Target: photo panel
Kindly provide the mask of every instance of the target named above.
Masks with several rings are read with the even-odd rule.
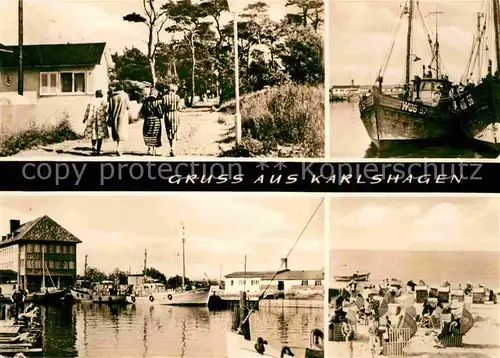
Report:
[[[498,357],[500,352],[499,304],[500,266],[500,199],[492,196],[399,195],[391,196],[366,196],[330,197],[329,280],[328,357],[367,357],[382,356],[405,357]]]
[[[0,99],[2,122],[0,156],[68,160],[98,156],[108,159],[118,156],[133,160],[164,159],[171,157],[272,157],[325,158],[324,11],[324,1],[279,0],[267,1],[250,0],[154,1],[71,1],[59,0],[47,2],[20,0],[2,4],[2,36],[0,44]]]
[[[330,96],[329,122],[329,157],[337,158],[497,158],[499,154],[498,110],[500,87],[500,55],[498,1],[427,0],[423,1],[411,0],[357,1],[329,0],[328,22],[334,24],[328,28],[328,84]]]
[[[5,194],[0,198],[2,239],[0,243],[0,257],[3,329],[11,334],[0,343],[0,353],[11,352],[57,357],[223,357],[233,358],[267,356],[278,357],[323,357],[325,287],[324,282],[325,205],[323,196],[287,195],[188,194],[136,195],[130,194],[78,195]]]

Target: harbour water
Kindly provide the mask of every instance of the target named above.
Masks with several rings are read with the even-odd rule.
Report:
[[[89,357],[209,357],[225,358],[226,354],[225,332],[230,328],[232,320],[232,311],[209,312],[206,308],[178,307],[145,304],[116,307],[93,304],[77,304],[66,308],[45,308],[42,315],[44,323],[44,357],[64,358]],[[323,328],[323,309],[286,308],[260,310],[253,313],[251,317],[251,332],[254,339],[260,336],[276,347],[287,345],[294,348],[296,355],[303,356],[303,348],[309,347],[309,334],[313,328]]]
[[[464,144],[463,138],[457,139],[456,143],[450,143],[428,146],[406,144],[391,147],[388,151],[380,152],[373,146],[360,118],[357,99],[350,102],[335,102],[330,104],[330,156],[334,158],[349,158],[353,159],[360,158],[496,158],[497,155],[481,148],[479,148],[471,143]]]

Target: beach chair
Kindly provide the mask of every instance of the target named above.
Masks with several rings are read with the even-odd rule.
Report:
[[[428,298],[429,294],[429,290],[427,286],[418,286],[415,288],[416,296],[416,303],[424,303],[424,301]]]
[[[406,350],[410,343],[410,328],[397,328],[393,329],[391,328],[384,333],[383,338],[383,346],[382,355],[386,356],[397,357],[403,357],[410,356]]]
[[[450,332],[441,337],[440,338],[439,340],[443,346],[444,347],[462,347],[463,345],[463,338],[464,334],[458,330],[454,330],[450,329]],[[451,322],[452,317],[451,314],[443,314],[442,317],[442,321],[441,326],[444,327]]]

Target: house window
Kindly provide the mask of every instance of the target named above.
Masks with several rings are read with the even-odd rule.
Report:
[[[33,268],[33,260],[26,260],[26,267],[29,269]]]
[[[75,270],[75,263],[74,261],[70,261],[69,264],[69,269],[73,270],[74,268]]]
[[[323,283],[319,280],[316,280],[315,282],[315,286],[321,286],[322,284]]]
[[[61,246],[60,245],[56,245],[56,252],[57,254],[61,253]]]
[[[33,244],[29,244],[28,243],[27,248],[28,253],[32,253],[33,251]]]
[[[54,261],[49,261],[49,267],[50,269],[54,269]]]
[[[60,261],[56,261],[55,263],[55,267],[56,269],[60,269],[61,267],[61,262]]]
[[[68,269],[68,262],[67,261],[63,261],[63,269]]]
[[[35,244],[34,247],[34,252],[36,253],[40,253],[40,246],[39,244]]]
[[[234,285],[234,281],[232,279],[230,282],[231,287],[232,286]]]
[[[61,90],[62,93],[85,93],[86,89],[86,76],[85,72],[60,72]]]
[[[57,72],[43,72],[41,73],[40,74],[40,94],[56,94],[58,91],[58,76]]]
[[[40,269],[41,267],[41,260],[35,260],[35,269]]]
[[[304,286],[308,286],[308,281],[306,280],[302,280],[302,281],[301,285]]]

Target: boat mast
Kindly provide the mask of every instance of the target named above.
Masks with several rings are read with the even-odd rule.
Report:
[[[182,225],[182,289],[185,289],[185,240],[186,242],[185,235],[185,227],[183,223]]]
[[[45,282],[45,263],[44,258],[45,252],[43,245],[42,246],[42,259],[41,257],[42,265],[42,284],[41,286],[44,290],[46,285]]]
[[[143,271],[145,272],[143,272],[144,278],[146,276],[147,272],[147,249],[145,249],[144,258],[144,267]]]
[[[409,0],[409,18],[408,22],[407,41],[406,65],[405,82],[406,85],[409,85],[410,81],[411,66],[412,46],[412,36],[413,16],[413,12],[414,0]]]
[[[478,50],[477,57],[478,61],[477,68],[477,83],[480,83],[482,76],[482,62],[481,49],[482,37],[481,22],[481,18],[485,16],[483,13],[479,12],[477,14],[477,18],[478,46]]]
[[[438,15],[444,13],[440,11],[435,10],[437,11],[433,12],[432,12],[428,15],[434,15],[436,16],[435,25],[436,29],[435,44],[435,49],[434,54],[435,62],[436,70],[435,68],[436,79],[439,79],[440,71],[440,66],[439,59],[440,61],[439,52],[439,47],[438,26]]]
[[[499,16],[500,18],[499,10],[500,12],[500,7],[499,0],[493,0],[493,12],[494,20],[495,40],[496,64],[497,72],[497,76],[500,75],[500,38],[499,40],[500,34],[500,26],[499,22],[500,22]]]
[[[84,270],[84,280],[86,280],[87,270],[87,255],[85,255]]]

